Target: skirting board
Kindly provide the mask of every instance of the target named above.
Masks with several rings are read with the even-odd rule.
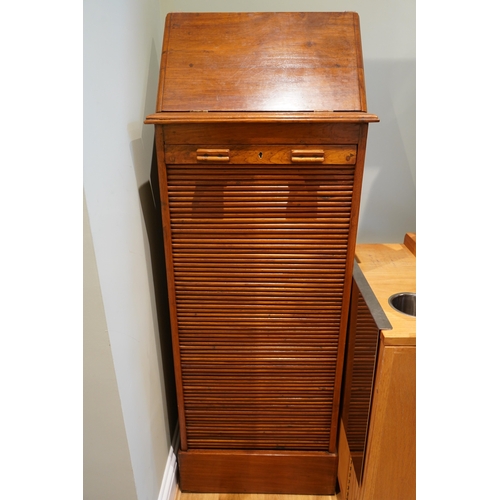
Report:
[[[158,500],[175,500],[179,485],[178,486],[177,472],[178,464],[177,457],[179,446],[179,427],[177,425],[167,461],[159,494]]]

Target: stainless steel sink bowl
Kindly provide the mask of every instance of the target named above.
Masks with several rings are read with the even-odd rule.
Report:
[[[408,292],[394,294],[389,298],[389,302],[390,306],[399,312],[407,315],[415,317],[416,315],[416,294]]]

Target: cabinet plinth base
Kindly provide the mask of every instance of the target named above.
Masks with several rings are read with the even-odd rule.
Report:
[[[179,452],[180,490],[186,492],[225,493],[299,494],[322,495],[334,495],[335,491],[338,458],[336,453],[316,452],[290,452],[256,451],[191,450]]]

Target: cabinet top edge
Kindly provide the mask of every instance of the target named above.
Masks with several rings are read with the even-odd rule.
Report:
[[[284,16],[294,17],[297,16],[302,16],[306,14],[311,15],[329,16],[336,17],[352,15],[359,16],[359,14],[355,11],[350,10],[342,11],[278,11],[274,12],[270,11],[232,12],[219,11],[217,12],[198,12],[184,11],[178,10],[180,11],[172,11],[167,13],[166,17],[178,16],[207,17],[216,17],[220,16],[231,17],[246,16],[244,17],[253,16],[258,16],[262,15],[279,17]]]
[[[363,112],[302,112],[298,113],[278,112],[248,112],[244,113],[238,112],[165,112],[155,113],[147,116],[144,122],[146,124],[156,124],[160,125],[186,123],[215,123],[219,122],[248,123],[272,123],[285,122],[290,123],[325,122],[348,123],[375,123],[381,121],[376,115]]]

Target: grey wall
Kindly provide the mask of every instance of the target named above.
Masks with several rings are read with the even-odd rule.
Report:
[[[83,500],[137,500],[129,450],[112,356],[102,298],[86,204],[84,200],[83,243],[83,298],[84,302],[83,321],[83,430],[84,437],[83,456]]]
[[[157,307],[158,288],[154,273],[156,260],[153,229],[157,221],[149,181],[152,157],[153,128],[143,126],[144,116],[154,111],[162,31],[158,2],[154,0],[87,0],[84,4],[84,163],[83,178],[92,237],[122,416],[133,474],[135,494],[139,500],[152,500],[158,497],[168,455],[175,419],[171,423],[169,416],[176,403],[167,404],[171,376],[164,381],[161,336],[166,334],[162,321],[161,308]],[[92,354],[86,361],[87,368],[98,370],[101,360]],[[116,458],[125,451],[121,448],[115,448]],[[117,492],[110,500],[120,498]]]
[[[168,344],[162,343],[162,337],[168,337],[167,319],[164,315],[165,291],[162,287],[161,251],[158,242],[158,207],[153,195],[154,182],[150,179],[153,144],[153,127],[143,125],[144,116],[154,111],[164,19],[168,11],[356,11],[360,14],[369,111],[379,115],[381,122],[370,126],[358,242],[401,242],[406,232],[415,230],[415,2],[393,0],[353,1],[317,0],[256,0],[252,2],[239,0],[107,0],[85,0],[84,8],[84,185],[88,208],[89,221],[121,412],[135,486],[135,494],[139,500],[157,500],[176,419],[172,374]],[[113,450],[116,461],[126,464],[124,441]],[[89,353],[85,363],[89,370],[101,363],[99,356]],[[102,314],[91,305],[86,314]]]

